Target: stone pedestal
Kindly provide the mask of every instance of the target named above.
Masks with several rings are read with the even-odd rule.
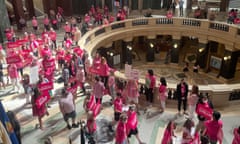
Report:
[[[22,16],[24,19],[25,16],[24,15],[23,4],[21,0],[12,0],[13,9],[14,9],[15,18],[17,25],[18,29],[20,29],[20,26],[19,21]]]
[[[7,9],[5,4],[5,0],[0,0],[0,15],[1,19],[0,26],[0,43],[4,41],[5,40],[5,36],[4,31],[7,27],[10,27],[10,24],[8,16]]]

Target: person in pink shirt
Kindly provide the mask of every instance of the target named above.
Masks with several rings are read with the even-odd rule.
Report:
[[[114,121],[117,122],[119,121],[120,117],[120,116],[122,113],[123,101],[122,103],[121,93],[117,93],[116,95],[118,96],[115,98],[113,102],[114,106]]]
[[[94,16],[96,12],[94,5],[92,5],[90,9],[91,12]]]
[[[188,96],[188,104],[189,114],[189,118],[192,119],[194,118],[194,114],[196,109],[196,105],[198,101],[199,97],[199,89],[197,85],[193,85],[192,87],[192,91],[191,92]]]
[[[170,11],[167,11],[166,17],[169,18],[169,19],[173,17],[173,15],[172,10],[168,10]]]
[[[13,87],[13,90],[19,92],[20,91],[20,87],[18,83],[19,74],[18,73],[16,64],[9,64],[7,68],[8,74],[11,80],[11,83]],[[17,86],[17,90],[15,89]]]
[[[128,143],[127,136],[127,129],[126,125],[127,119],[128,119],[126,114],[121,114],[120,117],[120,119],[117,125],[115,135],[116,133],[115,138],[115,144],[126,144]]]
[[[104,94],[105,88],[104,84],[101,82],[99,77],[97,75],[95,78],[95,82],[93,86],[93,94],[95,97],[96,103],[100,102],[101,104],[102,102],[102,98]]]
[[[76,76],[77,82],[80,87],[85,94],[84,82],[85,84],[85,74],[83,65],[78,65],[77,70]]]
[[[109,15],[109,10],[107,5],[105,5],[104,8],[104,15],[107,16]]]
[[[53,48],[51,48],[55,50],[57,47],[56,43],[57,35],[53,28],[51,28],[49,34],[49,36],[53,44]]]
[[[204,123],[205,127],[205,130],[203,131],[203,135],[206,135],[208,137],[211,144],[217,144],[218,141],[221,144],[222,144],[223,137],[223,133],[222,129],[223,127],[223,123],[221,119],[220,121],[221,115],[218,111],[214,111],[212,117],[213,115],[213,119],[211,120],[209,120]]]
[[[86,130],[86,134],[90,143],[91,140],[92,142],[95,141],[94,138],[95,132],[96,134],[97,126],[96,119],[95,119],[93,111],[88,111],[87,115],[87,119],[86,128],[87,128]]]
[[[138,123],[137,114],[135,110],[134,111],[134,106],[130,106],[128,111],[127,114],[128,119],[127,122],[127,129],[128,139],[131,138],[131,135],[135,135],[135,136],[137,139],[139,144],[144,144],[141,140],[139,136],[138,127],[137,129]]]
[[[139,110],[138,101],[139,103],[138,99],[140,95],[138,89],[138,81],[133,79],[132,79],[128,80],[128,81],[126,85],[127,92],[128,92],[127,96],[127,100],[129,104],[133,104],[136,105],[136,109],[139,114]]]
[[[103,82],[105,87],[107,86],[107,84],[109,73],[111,69],[108,65],[107,62],[106,58],[104,57],[102,57],[101,60],[99,72],[99,74],[101,78],[102,82]]]
[[[50,26],[49,25],[50,21],[48,17],[48,15],[45,15],[43,20],[44,28],[49,31],[50,30]]]
[[[108,79],[108,85],[109,93],[112,98],[113,101],[115,98],[115,80],[114,71],[110,71],[110,75]]]
[[[35,32],[35,34],[38,28],[38,22],[35,16],[34,16],[32,20],[32,23],[33,29]]]
[[[234,128],[233,133],[234,138],[233,139],[232,144],[239,144],[240,142],[240,127],[236,128]]]
[[[67,21],[63,27],[65,31],[65,35],[66,34],[70,35],[71,33],[71,27]]]
[[[145,88],[146,100],[149,104],[151,106],[153,102],[154,95],[154,91],[156,84],[156,78],[152,69],[149,69],[145,78]]]
[[[161,105],[161,112],[160,110],[161,113],[165,111],[166,105],[166,100],[168,96],[167,83],[165,78],[163,77],[160,78],[159,94],[159,98]]]
[[[182,139],[181,144],[191,144],[191,143],[194,139],[194,135],[192,135],[192,129],[194,126],[194,122],[192,120],[188,119],[184,122],[182,136]]]
[[[176,137],[174,133],[174,130],[176,127],[175,123],[173,121],[169,121],[166,128],[165,127],[164,133],[162,139],[162,143],[160,144],[169,144],[173,143],[173,139],[171,138]]]

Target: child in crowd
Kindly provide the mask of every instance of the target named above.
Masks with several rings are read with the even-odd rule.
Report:
[[[233,144],[239,144],[240,140],[240,125],[239,127],[234,129],[233,132],[234,137],[232,143]]]
[[[135,136],[137,139],[139,143],[140,144],[144,144],[141,140],[138,133],[139,133],[138,130],[137,125],[138,127],[138,123],[137,114],[135,110],[134,106],[130,106],[128,111],[127,114],[128,118],[127,123],[127,130],[128,138],[132,137],[131,136],[131,135],[135,135]],[[129,142],[129,139],[128,140]]]
[[[191,143],[194,139],[194,136],[192,134],[192,129],[194,126],[194,122],[192,120],[188,119],[187,119],[184,124],[183,127],[182,140],[182,144],[187,144]]]
[[[121,114],[120,117],[119,121],[117,125],[115,139],[115,144],[126,144],[128,143],[127,138],[127,128],[126,124],[127,120],[128,119],[126,114]]]
[[[162,143],[160,144],[169,144],[173,143],[173,139],[171,138],[176,137],[174,133],[174,130],[176,127],[175,123],[173,121],[169,121],[166,128],[165,129],[164,134],[162,139]]]

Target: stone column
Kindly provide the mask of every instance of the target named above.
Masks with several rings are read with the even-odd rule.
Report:
[[[170,56],[171,57],[170,62],[173,63],[178,63],[179,61],[179,53],[180,49],[179,51],[180,47],[180,39],[173,39],[172,42],[172,47],[167,53],[165,61],[166,60],[165,62],[167,62],[168,57]]]
[[[5,36],[4,31],[7,27],[10,27],[10,23],[9,20],[6,6],[5,1],[6,0],[0,0],[0,15],[1,19],[0,26],[0,42],[3,42],[5,40]]]
[[[25,4],[27,9],[29,18],[33,18],[31,17],[35,16],[35,13],[33,0],[25,0]]]
[[[50,10],[49,12],[50,8],[49,1],[47,0],[42,0],[43,5],[44,13],[48,14],[50,17]]]
[[[151,34],[153,35],[148,35],[147,40],[148,38],[148,43],[146,44],[147,48],[146,59],[147,62],[154,62],[155,60],[155,46],[156,48],[155,43],[156,35],[155,35]]]
[[[143,7],[143,0],[138,0],[138,9],[141,14]]]
[[[62,3],[62,7],[64,11],[64,15],[67,16],[71,16],[73,13],[72,0],[63,0]]]
[[[198,48],[196,54],[197,52],[197,60],[200,67],[201,68],[205,69],[207,67],[208,57],[209,52],[206,46],[207,45],[207,41],[206,43],[200,43],[198,44]]]
[[[221,0],[220,7],[220,12],[227,12],[227,11],[229,4],[229,0]]]
[[[12,0],[13,9],[14,9],[15,18],[17,25],[18,29],[20,29],[20,26],[19,21],[22,16],[24,18],[25,17],[24,14],[23,5],[22,0]],[[5,3],[4,4],[5,6]]]

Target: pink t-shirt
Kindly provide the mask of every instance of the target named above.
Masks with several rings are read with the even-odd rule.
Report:
[[[16,64],[12,64],[8,66],[8,73],[11,79],[14,79],[19,77]]]
[[[130,80],[127,85],[128,95],[126,96],[133,98],[139,97],[138,87],[136,81],[134,80]]]
[[[127,129],[130,129],[128,130],[129,132],[132,128],[132,130],[136,129],[138,124],[137,115],[135,111],[130,111],[132,112],[128,111],[127,115],[128,115],[127,125]]]
[[[32,22],[32,26],[37,27],[38,25],[38,23],[36,19],[33,19]]]
[[[102,98],[103,94],[104,96],[104,91],[105,89],[104,84],[100,81],[98,82],[96,82],[93,87],[93,94],[94,94],[96,98]]]
[[[207,136],[210,136],[208,137],[212,140],[218,140],[218,139],[217,135],[219,130],[222,129],[223,124],[221,120],[216,121],[212,120],[208,120],[210,121],[206,121],[204,124],[207,130],[206,132]]]
[[[235,128],[233,132],[234,137],[232,143],[233,144],[239,144],[240,142],[240,133],[238,133],[238,128]]]
[[[124,142],[124,139],[125,141],[127,137],[127,133],[126,124],[121,121],[119,121],[117,125],[116,131],[116,135],[115,137],[116,143],[119,143],[117,144]]]
[[[87,120],[87,124],[88,132],[90,133],[94,133],[96,131],[97,127],[96,121],[94,120]]]
[[[109,75],[109,71],[110,69],[107,63],[103,64],[100,64],[100,67],[99,72],[100,76],[108,76]]]
[[[114,101],[114,110],[117,112],[122,112],[122,107],[123,103],[121,98],[116,98]]]
[[[159,90],[159,96],[160,100],[165,101],[167,97],[167,87],[164,85],[160,85]]]
[[[149,76],[150,81],[150,85],[149,88],[154,88],[156,84],[156,77],[154,76]]]
[[[45,26],[46,25],[49,25],[49,19],[48,18],[44,18],[43,22]]]
[[[108,81],[108,86],[110,87],[114,87],[115,85],[115,77],[113,76],[109,76]]]

